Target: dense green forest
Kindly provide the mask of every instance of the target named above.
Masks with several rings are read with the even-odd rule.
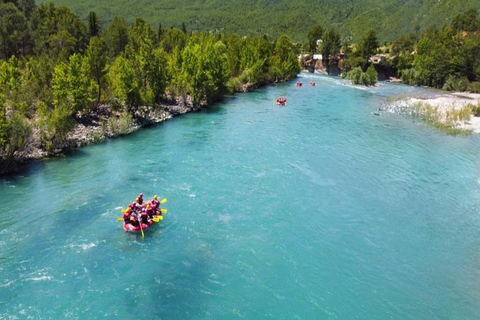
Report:
[[[0,1],[0,169],[5,170],[28,150],[34,138],[40,138],[41,149],[51,153],[64,148],[67,137],[76,124],[98,116],[110,127],[119,126],[118,119],[128,121],[137,116],[140,108],[161,108],[161,101],[184,102],[195,105],[202,105],[221,99],[225,93],[241,91],[246,85],[250,87],[294,78],[301,69],[292,42],[286,35],[272,41],[266,37],[241,37],[231,34],[192,33],[184,29],[153,27],[139,17],[130,25],[122,18],[116,18],[104,29],[96,14],[91,12],[87,20],[82,20],[67,7],[57,7],[52,3],[35,6],[34,0],[16,0],[12,1]]]
[[[285,0],[139,0],[135,1],[117,0],[104,1],[88,0],[54,0],[55,4],[68,6],[78,14],[82,19],[86,19],[90,11],[94,11],[101,17],[103,23],[108,23],[116,16],[124,17],[128,23],[133,23],[136,17],[142,17],[152,25],[180,27],[184,22],[188,30],[201,30],[227,32],[232,32],[242,35],[267,35],[275,38],[283,34],[289,35],[294,41],[301,42],[305,41],[308,30],[317,24],[334,28],[339,31],[343,38],[350,37],[355,43],[370,30],[375,29],[381,42],[394,40],[400,36],[414,31],[415,26],[419,26],[421,30],[432,24],[439,26],[450,22],[453,16],[469,8],[480,8],[480,0],[334,0],[299,0],[295,1]],[[39,0],[40,4],[50,0]]]
[[[446,24],[440,27],[430,26],[420,35],[413,33],[402,36],[393,42],[391,49],[394,58],[389,62],[397,71],[404,83],[442,88],[446,90],[480,92],[480,23],[475,8],[454,16],[451,24]]]

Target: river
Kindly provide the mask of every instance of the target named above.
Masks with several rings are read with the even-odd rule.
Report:
[[[413,95],[424,89],[385,83],[371,89],[350,86],[338,78],[300,74],[304,87],[296,88],[294,82],[269,86],[252,93],[236,95],[203,111],[182,116],[131,135],[80,149],[71,156],[34,163],[17,176],[0,179],[0,318],[11,319],[454,319],[480,319],[480,137],[452,137],[431,129],[410,117],[387,113],[372,115],[390,96]],[[142,191],[147,199],[155,195],[168,198],[165,220],[145,232],[145,238],[124,232],[116,217]],[[287,96],[289,105],[281,108],[272,103],[277,96]],[[315,87],[307,86],[311,78],[319,84]]]

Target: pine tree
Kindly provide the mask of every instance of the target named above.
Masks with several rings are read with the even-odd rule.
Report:
[[[159,23],[157,34],[158,40],[161,41],[162,37],[164,31],[163,31],[161,23]]]
[[[89,31],[90,37],[94,37],[99,35],[100,33],[100,22],[95,12],[91,11],[89,14],[89,19],[88,17],[89,25]]]

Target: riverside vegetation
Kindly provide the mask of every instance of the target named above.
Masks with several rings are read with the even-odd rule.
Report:
[[[312,28],[308,35],[308,42],[304,45],[311,54],[318,52],[322,54],[323,64],[327,69],[332,66],[337,67],[342,71],[342,76],[351,79],[353,83],[358,84],[372,85],[376,83],[373,71],[368,59],[375,55],[383,55],[381,60],[376,66],[376,70],[389,70],[391,74],[401,78],[403,83],[420,86],[427,86],[452,91],[468,91],[476,93],[480,93],[480,23],[476,9],[471,9],[453,17],[452,22],[439,27],[435,25],[427,26],[421,34],[419,25],[415,26],[415,31],[407,35],[403,35],[391,43],[385,41],[381,43],[375,30],[368,31],[356,44],[351,44],[348,38],[340,39],[340,35],[337,30],[330,28],[326,31],[319,25]],[[318,47],[315,39],[322,39],[322,44]],[[339,58],[338,53],[343,53],[345,57]]]
[[[18,161],[33,157],[32,148],[40,149],[41,156],[68,151],[68,136],[76,126],[90,126],[95,122],[102,131],[108,131],[110,136],[128,132],[136,122],[141,124],[145,114],[162,114],[166,105],[177,104],[200,106],[219,100],[227,93],[231,93],[264,84],[292,79],[300,70],[292,41],[284,35],[273,42],[266,37],[240,37],[230,34],[189,33],[186,29],[166,28],[160,27],[156,30],[139,17],[129,26],[123,18],[115,17],[104,30],[95,12],[91,12],[86,24],[67,7],[55,7],[52,3],[36,6],[33,0],[19,0],[0,3],[0,150],[0,173],[5,173],[15,168]],[[95,132],[98,138],[104,136],[103,132]]]

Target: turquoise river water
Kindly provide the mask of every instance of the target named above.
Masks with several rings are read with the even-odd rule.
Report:
[[[480,137],[452,137],[433,130],[407,116],[383,113],[379,116],[371,115],[391,96],[416,94],[423,89],[383,83],[371,90],[353,87],[336,78],[301,74],[305,87],[296,88],[294,82],[266,87],[255,92],[232,97],[201,112],[189,114],[127,136],[79,150],[70,156],[33,164],[18,176],[0,179],[0,319],[419,319],[480,319]],[[156,194],[169,200],[164,206],[169,210],[161,224],[147,230],[145,238],[124,232],[117,219],[121,210],[141,191],[147,199]],[[278,107],[273,102],[277,96],[288,96],[288,107]],[[316,88],[307,85],[311,77],[319,84]]]

